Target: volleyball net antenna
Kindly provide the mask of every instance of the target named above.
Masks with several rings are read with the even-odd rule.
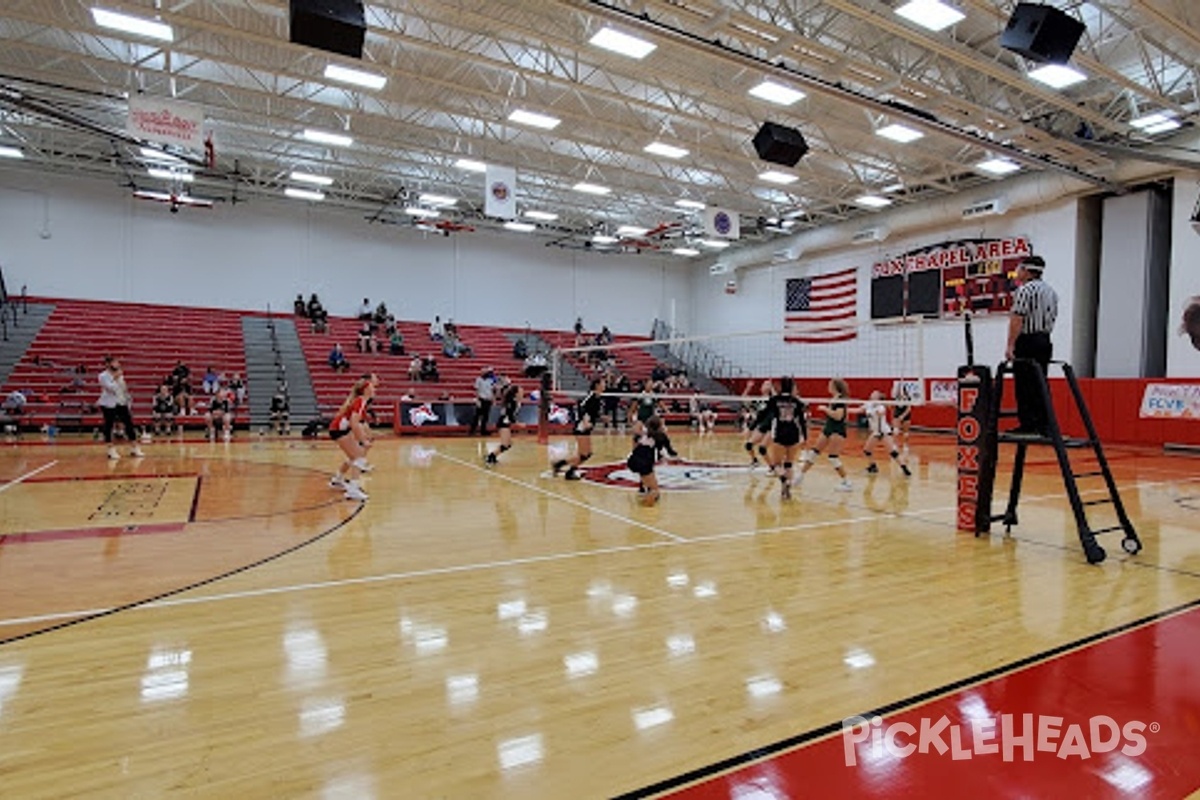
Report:
[[[633,399],[646,390],[671,411],[688,411],[692,401],[722,410],[735,410],[743,403],[762,397],[762,381],[771,380],[777,392],[782,376],[795,378],[797,395],[808,404],[829,400],[828,383],[833,378],[845,379],[850,389],[849,403],[866,402],[877,389],[888,405],[921,405],[925,403],[925,356],[927,324],[922,318],[911,318],[797,325],[776,329],[694,336],[675,335],[667,326],[656,322],[654,338],[617,337],[608,344],[590,343],[556,348],[549,359],[554,391],[561,395],[580,396],[586,393],[593,378],[606,377],[607,395]]]

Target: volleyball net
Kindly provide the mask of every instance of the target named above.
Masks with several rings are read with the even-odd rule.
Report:
[[[850,402],[865,402],[877,390],[886,404],[920,405],[926,402],[925,355],[927,322],[919,318],[797,325],[788,328],[696,336],[677,336],[664,325],[656,324],[654,338],[641,339],[619,338],[611,342],[559,348],[551,354],[551,369],[554,391],[575,397],[586,392],[593,378],[606,378],[606,395],[634,399],[646,392],[675,411],[682,405],[733,409],[750,398],[761,398],[763,381],[770,380],[777,392],[782,376],[795,379],[797,395],[806,402],[821,402],[830,398],[829,380],[842,379],[848,385]]]

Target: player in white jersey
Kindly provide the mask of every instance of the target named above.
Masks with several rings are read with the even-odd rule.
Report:
[[[868,423],[868,434],[863,451],[869,462],[867,469],[868,474],[875,474],[879,471],[873,456],[875,443],[882,441],[888,448],[891,458],[897,461],[906,476],[912,475],[905,460],[901,455],[893,438],[891,426],[888,421],[888,409],[883,403],[883,392],[876,390],[871,393],[869,401],[865,403],[861,410]]]

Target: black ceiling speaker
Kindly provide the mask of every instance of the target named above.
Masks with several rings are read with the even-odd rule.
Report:
[[[753,139],[755,149],[760,159],[766,161],[791,167],[795,166],[808,151],[809,147],[799,130],[770,122],[765,122]]]
[[[290,38],[291,42],[361,60],[366,28],[363,4],[357,0],[290,0]]]
[[[1030,3],[1018,3],[1001,37],[1000,43],[1003,48],[1037,61],[1064,64],[1069,60],[1086,27],[1082,22],[1054,7]]]

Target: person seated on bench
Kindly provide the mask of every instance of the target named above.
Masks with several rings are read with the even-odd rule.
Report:
[[[350,362],[347,360],[339,342],[335,344],[328,357],[328,362],[332,370],[336,372],[348,372],[350,368]]]
[[[404,338],[401,332],[397,329],[393,329],[390,335],[389,344],[389,352],[393,355],[405,355]]]
[[[526,377],[535,378],[546,372],[548,368],[548,363],[545,355],[540,352],[535,352],[527,357],[524,362],[523,368],[523,372]]]
[[[512,353],[514,359],[523,360],[528,357],[528,346],[523,338],[519,338],[514,343]]]
[[[420,380],[437,382],[440,377],[437,363],[435,357],[431,355],[422,358],[421,370],[419,376]]]
[[[153,399],[152,414],[153,429],[156,435],[170,435],[174,429],[178,410],[169,384],[165,383],[159,385],[158,391]]]
[[[308,308],[303,298],[302,294],[298,293],[294,301],[294,314],[299,317],[304,318],[308,318]]]
[[[14,419],[22,415],[27,401],[25,393],[18,389],[14,389],[7,397],[0,408],[0,410],[7,416]]]
[[[432,341],[441,341],[445,336],[445,326],[441,321],[439,316],[435,316],[435,320],[429,325],[429,335]]]
[[[231,437],[231,431],[233,419],[232,402],[232,393],[227,389],[222,388],[211,400],[205,416],[206,430],[206,437],[212,441],[216,440],[216,426],[221,424],[223,440],[229,441]]]
[[[370,302],[368,298],[363,298],[362,306],[361,304],[357,315],[358,319],[370,322],[373,317],[373,310]]]
[[[202,384],[202,391],[206,394],[215,394],[219,388],[220,382],[220,376],[212,365],[207,367]]]
[[[359,353],[371,353],[374,348],[373,329],[370,321],[364,321],[359,331],[356,345]]]

